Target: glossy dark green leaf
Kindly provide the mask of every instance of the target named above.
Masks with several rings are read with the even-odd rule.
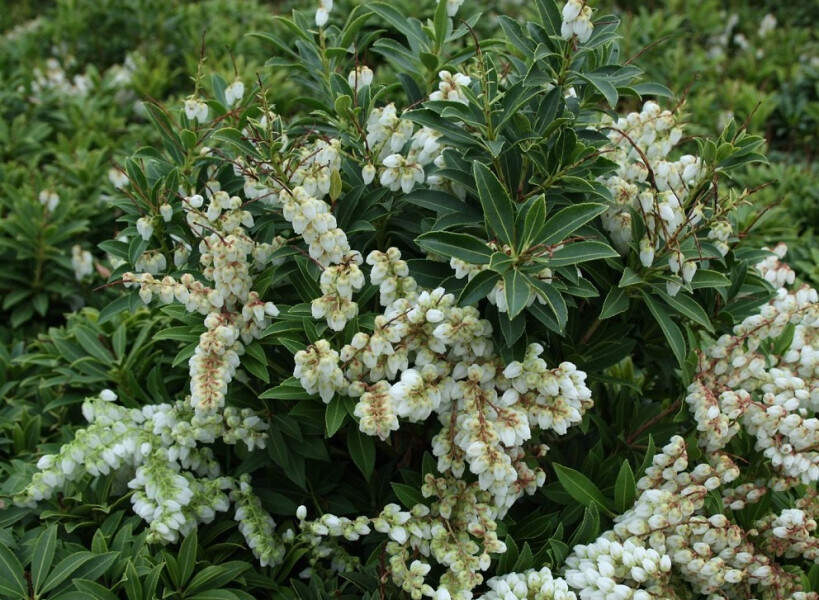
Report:
[[[487,224],[492,233],[502,242],[515,246],[515,211],[513,203],[506,189],[487,166],[475,160],[473,164],[473,171],[478,197],[482,207]]]
[[[448,258],[454,257],[471,264],[489,264],[491,256],[493,252],[486,243],[472,235],[445,231],[435,231],[422,234],[415,241],[423,249],[431,253],[439,254]]]

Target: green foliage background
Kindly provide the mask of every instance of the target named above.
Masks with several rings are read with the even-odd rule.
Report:
[[[74,279],[69,257],[74,243],[102,257],[98,245],[118,235],[117,209],[106,201],[112,190],[106,175],[113,164],[158,136],[134,103],[145,97],[176,104],[192,90],[192,79],[204,55],[208,70],[251,81],[267,60],[270,48],[245,33],[272,29],[272,17],[306,3],[251,0],[166,1],[162,0],[20,0],[0,15],[0,316],[0,504],[26,483],[39,456],[66,442],[83,422],[77,406],[89,392],[108,387],[145,403],[177,395],[188,383],[172,366],[185,359],[180,350],[192,340],[159,334],[180,316],[170,309],[151,314],[125,302],[123,313],[105,309],[119,292]],[[819,285],[819,250],[814,236],[819,214],[816,150],[819,139],[819,48],[814,27],[819,17],[819,6],[811,2],[668,2],[597,3],[622,17],[622,53],[685,101],[692,134],[716,135],[728,112],[768,140],[770,165],[750,167],[738,176],[738,187],[767,186],[755,196],[756,206],[771,206],[751,231],[761,245],[787,241],[790,261],[802,280]],[[81,495],[33,510],[7,507],[0,511],[0,565],[16,559],[41,586],[37,598],[157,598],[361,597],[360,589],[378,589],[376,568],[366,569],[353,579],[293,580],[304,565],[297,550],[277,569],[259,569],[230,520],[216,521],[178,546],[160,550],[145,545],[141,520],[112,492],[113,478],[101,478]],[[282,467],[271,472],[282,481],[262,499],[277,519],[292,519],[299,498],[310,498],[318,508],[342,515],[370,511],[418,486],[418,471],[402,468],[404,460],[421,452],[411,434],[398,436],[391,456],[379,460],[369,485],[355,464],[338,465],[349,449],[324,443],[325,419],[322,406],[318,412],[275,416],[286,436],[270,446],[285,454],[267,457]],[[628,360],[602,365],[597,398],[600,439],[589,448],[587,428],[564,437],[551,458],[584,473],[610,499],[627,463],[639,465],[675,431],[674,416],[653,422],[671,403],[641,401],[657,380],[646,375],[651,347],[634,350],[641,367]],[[557,477],[551,477],[540,503],[524,502],[508,522],[510,551],[494,571],[498,574],[561,558],[571,544],[591,536],[595,511],[573,503]],[[30,100],[32,71],[57,56],[71,75],[85,71],[96,86],[86,99],[45,93],[37,103]],[[126,94],[112,84],[109,69],[132,53],[139,58]],[[293,111],[292,83],[282,76],[275,87],[279,111]],[[61,201],[53,215],[43,211],[36,196],[44,188],[57,190]],[[482,2],[489,11],[517,14],[531,9],[524,2]],[[765,13],[775,14],[777,27],[763,37],[758,30]],[[236,472],[256,470],[255,458],[239,455]],[[0,566],[0,595],[14,576]],[[418,14],[431,14],[432,1],[413,3]],[[407,487],[384,480],[397,470]],[[603,338],[612,344],[622,333],[614,327]],[[356,2],[339,1],[336,10],[343,14]],[[651,390],[654,398],[672,390]],[[819,576],[810,572],[814,591]]]

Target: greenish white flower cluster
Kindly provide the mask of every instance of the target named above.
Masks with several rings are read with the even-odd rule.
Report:
[[[237,485],[231,477],[223,477],[210,449],[199,445],[212,443],[218,439],[228,444],[245,443],[249,449],[265,446],[267,425],[251,411],[228,407],[220,414],[197,414],[185,400],[172,404],[147,405],[139,409],[128,409],[115,404],[116,394],[105,389],[98,397],[88,398],[83,405],[83,413],[90,425],[77,431],[73,440],[61,447],[58,453],[43,456],[38,462],[38,471],[24,490],[15,497],[16,504],[31,506],[66,488],[69,483],[118,471],[128,475],[127,486],[134,490],[131,499],[134,511],[149,523],[149,542],[173,542],[190,532],[197,524],[211,522],[217,512],[225,512],[230,506],[228,492]]]

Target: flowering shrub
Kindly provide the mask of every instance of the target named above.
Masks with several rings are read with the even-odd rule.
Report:
[[[765,250],[736,216],[755,198],[731,179],[752,163],[763,162],[763,140],[732,121],[714,139],[686,136],[684,104],[619,56],[616,19],[579,0],[538,0],[528,21],[501,16],[488,36],[477,5],[439,1],[422,20],[404,15],[398,3],[366,2],[344,13],[329,0],[254,35],[273,48],[272,74],[206,76],[201,62],[192,93],[175,101],[144,103],[156,143],[144,146],[108,174],[120,232],[102,245],[111,303],[45,335],[13,364],[22,369],[50,368],[72,395],[48,403],[45,413],[80,405],[85,424],[38,451],[4,490],[12,501],[11,525],[49,506],[97,527],[91,551],[53,567],[56,526],[30,540],[30,564],[0,545],[11,597],[27,597],[24,569],[36,598],[52,590],[108,596],[94,580],[104,576],[131,599],[152,597],[158,587],[184,598],[245,597],[256,587],[287,598],[376,597],[455,599],[817,598],[815,482],[819,476],[815,334],[819,319],[816,290],[797,282],[783,246]],[[282,108],[274,88],[285,70],[301,98]],[[125,550],[133,530],[141,547],[181,543],[177,556]],[[31,452],[42,423],[26,418],[14,441]],[[94,258],[78,246],[70,258],[78,280],[88,275]],[[79,82],[54,75],[43,80],[65,88]],[[109,537],[119,553],[105,566]]]

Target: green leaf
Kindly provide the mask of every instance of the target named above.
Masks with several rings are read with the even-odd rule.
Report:
[[[217,565],[208,566],[196,573],[192,580],[186,589],[187,593],[191,594],[204,591],[209,589],[218,588],[233,581],[247,569],[251,568],[251,564],[241,561],[229,561],[217,566]]]
[[[616,107],[618,99],[618,93],[616,88],[612,83],[605,75],[598,73],[583,73],[577,72],[576,75],[590,84],[604,97],[609,105],[613,109]]]
[[[326,434],[328,438],[333,436],[342,426],[347,416],[347,412],[343,400],[338,397],[334,397],[326,407],[325,416]]]
[[[557,463],[553,463],[553,467],[561,484],[569,495],[578,502],[587,507],[595,504],[605,511],[610,513],[605,498],[597,486],[583,474],[573,469],[561,465]]]
[[[526,275],[514,269],[506,272],[503,276],[507,306],[507,311],[509,318],[514,319],[526,306],[530,297],[531,291]]]
[[[671,296],[659,287],[655,287],[655,291],[664,301],[668,305],[682,315],[702,326],[710,332],[715,331],[707,314],[701,305],[691,296],[681,291],[675,296]]]
[[[473,164],[473,174],[479,199],[489,228],[500,241],[515,246],[515,233],[514,229],[515,217],[515,211],[513,203],[507,191],[491,171],[482,163],[476,160]]]
[[[544,226],[543,222],[546,215],[546,204],[544,195],[540,195],[532,201],[526,213],[520,238],[520,245],[521,249],[525,249],[538,242],[538,233]]]
[[[178,568],[180,585],[184,586],[188,581],[193,573],[195,567],[198,544],[197,530],[193,529],[184,539],[181,544],[177,559],[177,564]]]
[[[604,320],[612,317],[625,311],[629,308],[629,299],[625,290],[618,287],[611,288],[604,301],[599,318],[599,319]]]
[[[680,366],[684,364],[686,353],[686,346],[684,337],[680,329],[670,316],[661,303],[656,300],[644,291],[640,290],[642,296],[646,305],[654,318],[657,322],[666,338]]]
[[[567,245],[555,251],[548,259],[548,263],[550,267],[558,267],[571,265],[601,259],[618,257],[619,255],[615,250],[605,243],[598,241],[579,241]]]
[[[447,2],[439,2],[434,15],[434,29],[436,46],[440,48],[446,39],[450,25],[450,21],[447,14]]]
[[[23,578],[23,568],[16,556],[11,551],[8,547],[0,543],[0,593],[17,598],[27,597],[27,587]]]
[[[75,579],[73,582],[74,586],[80,591],[84,593],[86,599],[92,598],[96,600],[118,600],[116,596],[107,588],[95,582],[85,579]]]
[[[125,579],[124,586],[128,600],[142,600],[142,589],[137,572],[132,561],[128,560],[124,573]]]
[[[214,589],[210,590],[204,591],[189,597],[190,600],[238,600],[238,596],[231,590],[225,589]]]
[[[375,464],[375,445],[372,438],[362,433],[357,429],[350,429],[347,433],[347,446],[351,457],[356,465],[362,473],[367,481],[371,479]]]
[[[57,525],[51,525],[42,532],[38,537],[34,547],[31,564],[31,571],[32,585],[36,593],[39,593],[51,567],[56,549],[57,529]]]
[[[580,524],[569,541],[569,545],[572,546],[579,544],[587,544],[597,538],[600,532],[600,520],[598,508],[596,504],[591,504],[585,508],[583,519]]]
[[[615,508],[617,512],[622,513],[626,511],[634,502],[636,491],[636,484],[634,474],[628,460],[624,460],[621,466],[615,483],[614,498]]]
[[[423,234],[415,239],[416,243],[424,250],[450,258],[454,257],[471,264],[489,264],[493,252],[485,242],[472,235],[445,231],[432,231]]]
[[[606,205],[595,203],[581,203],[561,209],[547,220],[541,227],[535,238],[535,243],[547,245],[557,243],[567,238],[578,229],[607,210]]]
[[[462,306],[471,305],[484,298],[489,294],[501,277],[497,272],[489,270],[483,270],[476,274],[466,285],[461,292],[457,303]]]
[[[544,299],[555,317],[560,331],[563,331],[568,321],[568,308],[562,295],[555,286],[532,276],[527,276],[528,281],[540,298]]]
[[[89,552],[80,552],[69,555],[58,563],[50,572],[42,587],[41,593],[44,594],[58,586],[74,573],[81,567],[99,555]]]
[[[729,287],[731,284],[730,280],[723,274],[715,271],[703,269],[698,269],[691,283],[691,287],[694,289],[705,288],[714,288]]]
[[[396,483],[391,483],[391,486],[395,494],[404,506],[408,509],[412,509],[417,504],[424,504],[424,498],[420,491],[414,487],[406,484]]]

